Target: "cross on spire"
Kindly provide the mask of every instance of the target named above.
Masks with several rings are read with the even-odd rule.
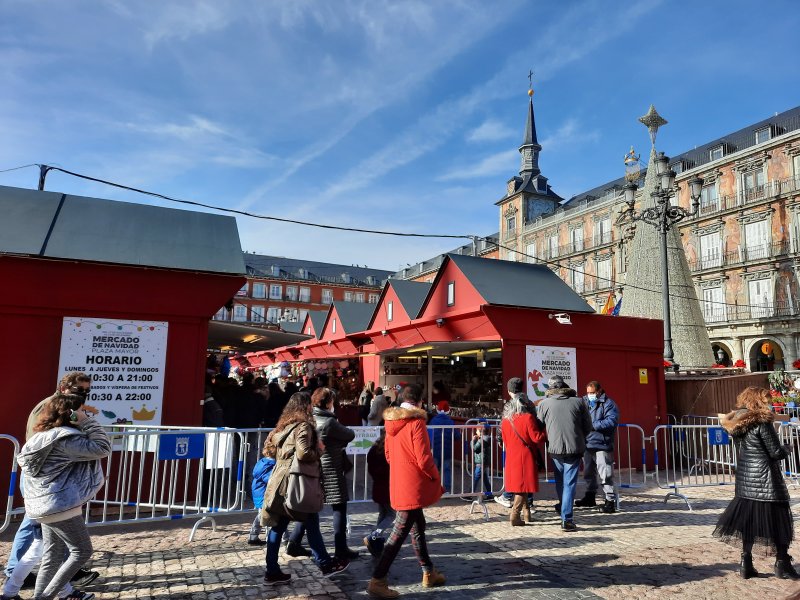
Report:
[[[529,89],[532,89],[532,78],[534,73],[533,73],[532,69],[530,70],[529,71],[528,77],[529,81]]]

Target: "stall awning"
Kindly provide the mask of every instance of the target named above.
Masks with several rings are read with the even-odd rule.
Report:
[[[209,321],[208,347],[223,350],[231,350],[242,353],[256,352],[295,344],[310,337],[305,335],[243,324],[221,321]]]

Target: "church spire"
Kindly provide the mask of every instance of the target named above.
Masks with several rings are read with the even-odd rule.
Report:
[[[521,166],[520,175],[523,176],[526,174],[537,175],[541,172],[538,165],[538,157],[541,147],[538,143],[536,131],[533,103],[533,91],[532,84],[528,91],[529,99],[529,106],[523,141],[523,144],[518,148],[521,155]],[[529,78],[533,77],[531,72]]]

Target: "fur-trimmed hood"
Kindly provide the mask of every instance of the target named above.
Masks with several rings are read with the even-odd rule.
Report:
[[[764,409],[755,411],[744,408],[736,409],[721,417],[720,421],[720,425],[732,435],[737,436],[743,435],[746,431],[761,424],[771,424],[774,420],[774,415],[766,406]]]
[[[416,419],[421,419],[427,423],[427,413],[422,409],[417,408],[411,409],[400,407],[388,407],[383,414],[384,424],[387,435],[395,435],[401,431],[407,424]]]

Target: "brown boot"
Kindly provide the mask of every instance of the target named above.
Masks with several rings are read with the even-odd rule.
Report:
[[[423,587],[435,587],[440,586],[444,584],[446,580],[445,576],[434,568],[429,572],[423,572],[423,576],[422,583]]]
[[[523,526],[524,522],[521,517],[521,513],[526,503],[526,497],[515,493],[509,517],[511,526]]]
[[[522,516],[525,522],[530,523],[534,523],[533,512],[531,508],[528,504],[526,498],[522,511]]]
[[[389,588],[387,582],[386,578],[381,579],[371,578],[366,591],[370,597],[384,599],[391,599],[399,597],[400,593],[397,591]]]

